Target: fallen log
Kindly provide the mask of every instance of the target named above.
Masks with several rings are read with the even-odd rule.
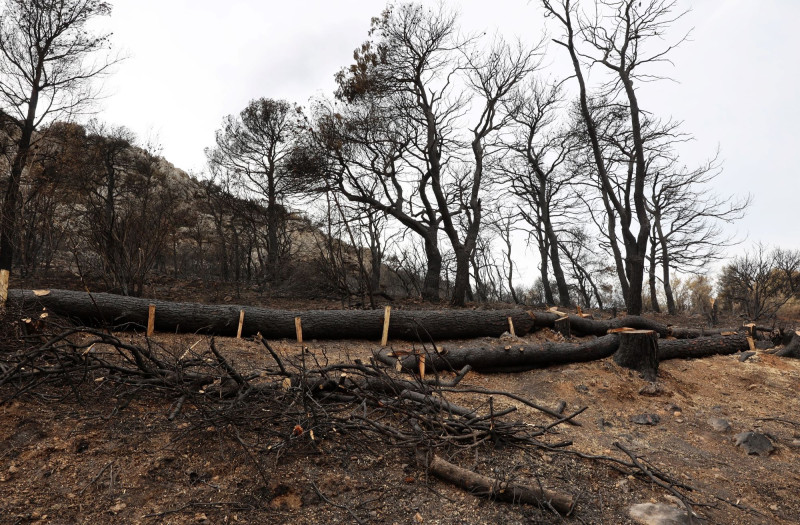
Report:
[[[440,352],[432,352],[426,355],[426,367],[433,370],[444,371],[458,370],[467,365],[480,372],[517,372],[561,364],[601,359],[612,355],[619,345],[619,334],[609,334],[602,337],[576,344],[568,343],[519,344],[502,346],[491,344],[481,344],[474,346],[455,348],[446,348]],[[410,370],[417,370],[419,357],[415,354],[404,355],[389,349],[382,349],[375,354],[381,362],[393,366],[399,361],[403,369]]]
[[[664,324],[657,321],[639,316],[626,316],[604,320],[600,320],[584,317],[583,315],[567,314],[566,318],[561,312],[536,312],[528,311],[529,315],[533,318],[533,329],[551,328],[555,330],[558,326],[567,326],[573,335],[582,336],[590,335],[603,336],[611,330],[623,328],[629,328],[641,330],[651,330],[657,333],[661,338],[674,337],[679,339],[718,335],[728,332],[735,332],[735,329],[697,329],[676,327]]]
[[[430,473],[439,478],[460,487],[474,495],[501,501],[532,504],[547,509],[552,509],[562,515],[568,515],[572,512],[575,502],[574,498],[570,494],[565,494],[542,488],[536,485],[525,485],[497,480],[458,466],[432,454],[425,465]]]
[[[491,344],[480,344],[458,348],[444,347],[438,352],[431,351],[425,355],[426,367],[431,370],[454,371],[468,365],[476,371],[483,373],[517,372],[557,365],[597,360],[615,355],[620,345],[620,337],[629,332],[616,332],[598,338],[577,343],[556,343],[503,345]],[[732,354],[750,348],[743,332],[730,335],[685,339],[658,340],[658,354],[655,362],[679,358],[697,358],[720,354]],[[399,362],[400,366],[407,371],[416,371],[418,367],[419,353],[396,351],[384,348],[375,353],[378,360],[393,367]]]
[[[785,343],[783,347],[775,352],[774,355],[782,357],[800,358],[800,331],[796,331],[791,333],[789,340]]]
[[[384,310],[324,310],[290,311],[238,305],[208,305],[145,299],[102,293],[91,293],[53,289],[44,291],[9,290],[8,302],[9,308],[28,306],[44,308],[59,315],[75,319],[88,326],[145,328],[148,323],[149,304],[155,305],[155,330],[163,332],[205,333],[223,336],[236,336],[241,312],[244,311],[243,336],[260,334],[267,339],[296,338],[295,318],[301,317],[304,339],[380,339],[383,327]],[[406,310],[394,309],[391,315],[389,338],[418,341],[496,337],[508,330],[510,317],[518,335],[525,335],[533,326],[533,319],[523,310]]]
[[[720,354],[724,355],[744,351],[750,349],[745,333],[736,333],[729,335],[705,337],[690,339],[659,340],[658,347],[658,357],[660,361],[679,358],[701,358]]]

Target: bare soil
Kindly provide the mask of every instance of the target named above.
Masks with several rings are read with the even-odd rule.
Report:
[[[99,379],[78,391],[56,386],[0,404],[0,523],[385,523],[498,524],[559,522],[559,517],[534,507],[484,500],[426,475],[411,451],[334,432],[311,439],[307,432],[299,435],[277,453],[259,452],[258,467],[248,447],[238,446],[231,429],[197,425],[196,407],[187,406],[172,422],[167,419],[174,400],[152,393],[115,390]],[[612,444],[619,441],[646,461],[696,490],[688,495],[706,505],[694,509],[710,523],[800,523],[800,395],[800,361],[780,358],[762,352],[742,363],[736,355],[661,362],[658,377],[662,389],[654,395],[639,394],[645,382],[609,359],[513,374],[469,373],[460,385],[507,391],[553,408],[563,399],[568,411],[588,407],[577,419],[581,426],[559,426],[554,440],[572,440],[570,451],[629,459]],[[667,491],[644,479],[624,475],[605,462],[542,449],[527,451],[501,444],[486,448],[466,448],[448,458],[460,465],[497,478],[535,484],[577,495],[578,504],[566,523],[633,523],[627,513],[631,504],[647,502],[677,503]],[[306,341],[311,354],[320,361],[343,362],[369,359],[377,343],[364,341]],[[270,358],[261,345],[252,341],[217,338],[217,346],[238,368],[256,370]],[[733,442],[735,433],[755,430],[768,435],[777,449],[769,456],[749,456]],[[540,423],[549,418],[517,401],[494,395],[494,408],[518,407],[510,417]],[[152,339],[166,346],[187,349],[205,336],[157,334]],[[457,394],[451,399],[465,405],[486,405],[488,396]],[[297,342],[283,340],[272,344],[283,356],[300,352]],[[648,427],[630,422],[633,416],[644,413],[659,415],[659,423]],[[715,431],[708,422],[713,417],[728,419],[732,428],[726,432]],[[556,339],[560,336],[547,330],[526,336],[528,340]],[[702,321],[683,317],[673,322],[684,326]],[[412,343],[392,342],[396,349],[409,348]],[[133,341],[144,342],[140,334],[124,334]],[[291,436],[293,428],[272,430]],[[440,342],[446,347],[468,342]]]

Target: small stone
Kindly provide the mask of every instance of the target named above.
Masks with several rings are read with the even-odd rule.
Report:
[[[660,421],[660,417],[656,414],[640,414],[631,417],[630,422],[641,425],[657,425]]]
[[[414,518],[415,522],[420,523],[424,522],[423,521],[423,518],[421,514],[417,512],[414,516]]]
[[[777,512],[779,509],[778,505],[774,504],[769,506],[770,510]]]
[[[660,503],[643,503],[633,505],[629,510],[629,515],[634,521],[643,525],[681,525],[690,523],[690,518],[686,512],[674,506]]]
[[[114,513],[117,513],[125,509],[127,506],[126,504],[122,502],[118,502],[118,503],[111,507],[109,510]]]
[[[800,448],[800,439],[795,439],[791,442],[791,446],[793,447]]]
[[[746,452],[749,455],[757,454],[761,456],[767,456],[774,451],[774,447],[769,439],[765,435],[754,432],[743,432],[735,436],[736,445],[742,447]]]
[[[708,420],[708,424],[712,427],[712,429],[718,432],[727,432],[731,430],[731,425],[727,420],[722,418],[713,417]]]
[[[639,395],[648,396],[656,396],[664,393],[663,387],[659,383],[652,381],[654,382],[647,382],[639,391]]]
[[[19,471],[18,467],[12,465],[8,468],[8,472],[11,474],[13,474]]]

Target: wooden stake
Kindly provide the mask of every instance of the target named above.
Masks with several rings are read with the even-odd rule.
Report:
[[[383,347],[387,346],[391,311],[391,306],[386,306],[385,311],[383,329],[381,342],[381,346]]]
[[[245,312],[243,311],[245,310],[240,310],[239,322],[237,331],[237,335],[236,337],[237,339],[241,339],[242,332]]]
[[[420,353],[418,357],[419,365],[420,379],[424,381],[425,375],[425,359],[426,357],[424,353]]]
[[[510,316],[506,319],[508,319],[509,331],[511,335],[511,336],[516,337],[512,316],[511,318]]]
[[[4,307],[7,301],[9,281],[10,274],[9,270],[0,270],[0,307]]]
[[[295,317],[295,323],[297,340],[298,344],[303,342],[302,331],[301,318],[299,317]]]
[[[754,340],[752,337],[748,336],[746,337],[749,347],[750,351],[755,351],[756,349],[755,345]]]
[[[146,335],[149,337],[153,335],[154,331],[155,315],[156,307],[154,304],[150,304],[148,314],[148,322]]]

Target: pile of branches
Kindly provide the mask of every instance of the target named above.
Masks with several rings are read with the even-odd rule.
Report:
[[[459,392],[459,382],[471,370],[468,366],[454,373],[405,379],[395,370],[377,362],[332,363],[305,348],[296,355],[281,357],[263,337],[253,337],[272,357],[271,365],[247,371],[236,368],[214,337],[187,349],[165,347],[146,337],[143,344],[134,344],[129,334],[123,336],[95,328],[60,325],[51,319],[25,323],[18,323],[14,345],[6,333],[4,351],[0,353],[0,405],[25,395],[43,396],[45,392],[66,392],[81,400],[85,387],[101,385],[128,393],[113,396],[120,400],[114,412],[121,410],[138,394],[156,394],[171,402],[165,416],[171,421],[191,405],[193,413],[201,414],[205,425],[233,429],[231,436],[250,456],[267,482],[258,454],[278,453],[312,442],[354,434],[385,445],[421,452],[420,459],[434,474],[446,477],[456,466],[443,459],[458,449],[503,445],[556,449],[571,446],[571,441],[553,440],[555,427],[573,421],[585,408],[564,415],[513,395],[497,392],[549,413],[549,421],[538,425],[508,418],[517,408],[494,409],[494,396],[484,396],[477,409],[450,402],[446,396]],[[473,479],[469,489],[485,495],[532,503],[564,515],[570,513],[575,501],[571,495],[558,493],[535,486],[501,487],[494,479]],[[259,425],[258,443],[246,442],[237,429],[251,428],[252,423]]]
[[[202,419],[202,424],[228,429],[230,439],[246,453],[266,484],[269,477],[263,465],[265,455],[282,453],[323,440],[342,439],[355,435],[358,442],[381,442],[384,446],[412,450],[428,472],[478,495],[506,501],[530,503],[564,516],[574,512],[576,495],[545,488],[543,479],[527,484],[494,479],[463,468],[447,460],[459,451],[502,445],[567,454],[610,464],[613,468],[661,486],[681,499],[692,517],[692,488],[679,482],[619,445],[628,458],[589,456],[573,450],[556,427],[581,424],[575,419],[586,407],[565,414],[563,405],[553,410],[507,392],[460,387],[461,379],[470,371],[470,367],[425,375],[423,369],[410,376],[373,358],[369,362],[335,363],[304,348],[294,356],[282,356],[257,334],[253,339],[272,357],[269,365],[247,371],[237,367],[213,337],[188,348],[167,348],[146,337],[137,345],[129,335],[115,335],[112,331],[64,324],[51,318],[4,324],[6,329],[0,359],[0,405],[22,396],[74,395],[79,401],[88,386],[102,385],[117,391],[113,416],[140,394],[160,395],[166,402],[165,417],[170,420],[187,411]],[[510,418],[517,408],[494,409],[496,397],[505,397],[542,412],[547,421],[535,424]],[[447,398],[456,394],[477,396],[476,408],[460,405]],[[244,437],[241,430],[259,428]]]

